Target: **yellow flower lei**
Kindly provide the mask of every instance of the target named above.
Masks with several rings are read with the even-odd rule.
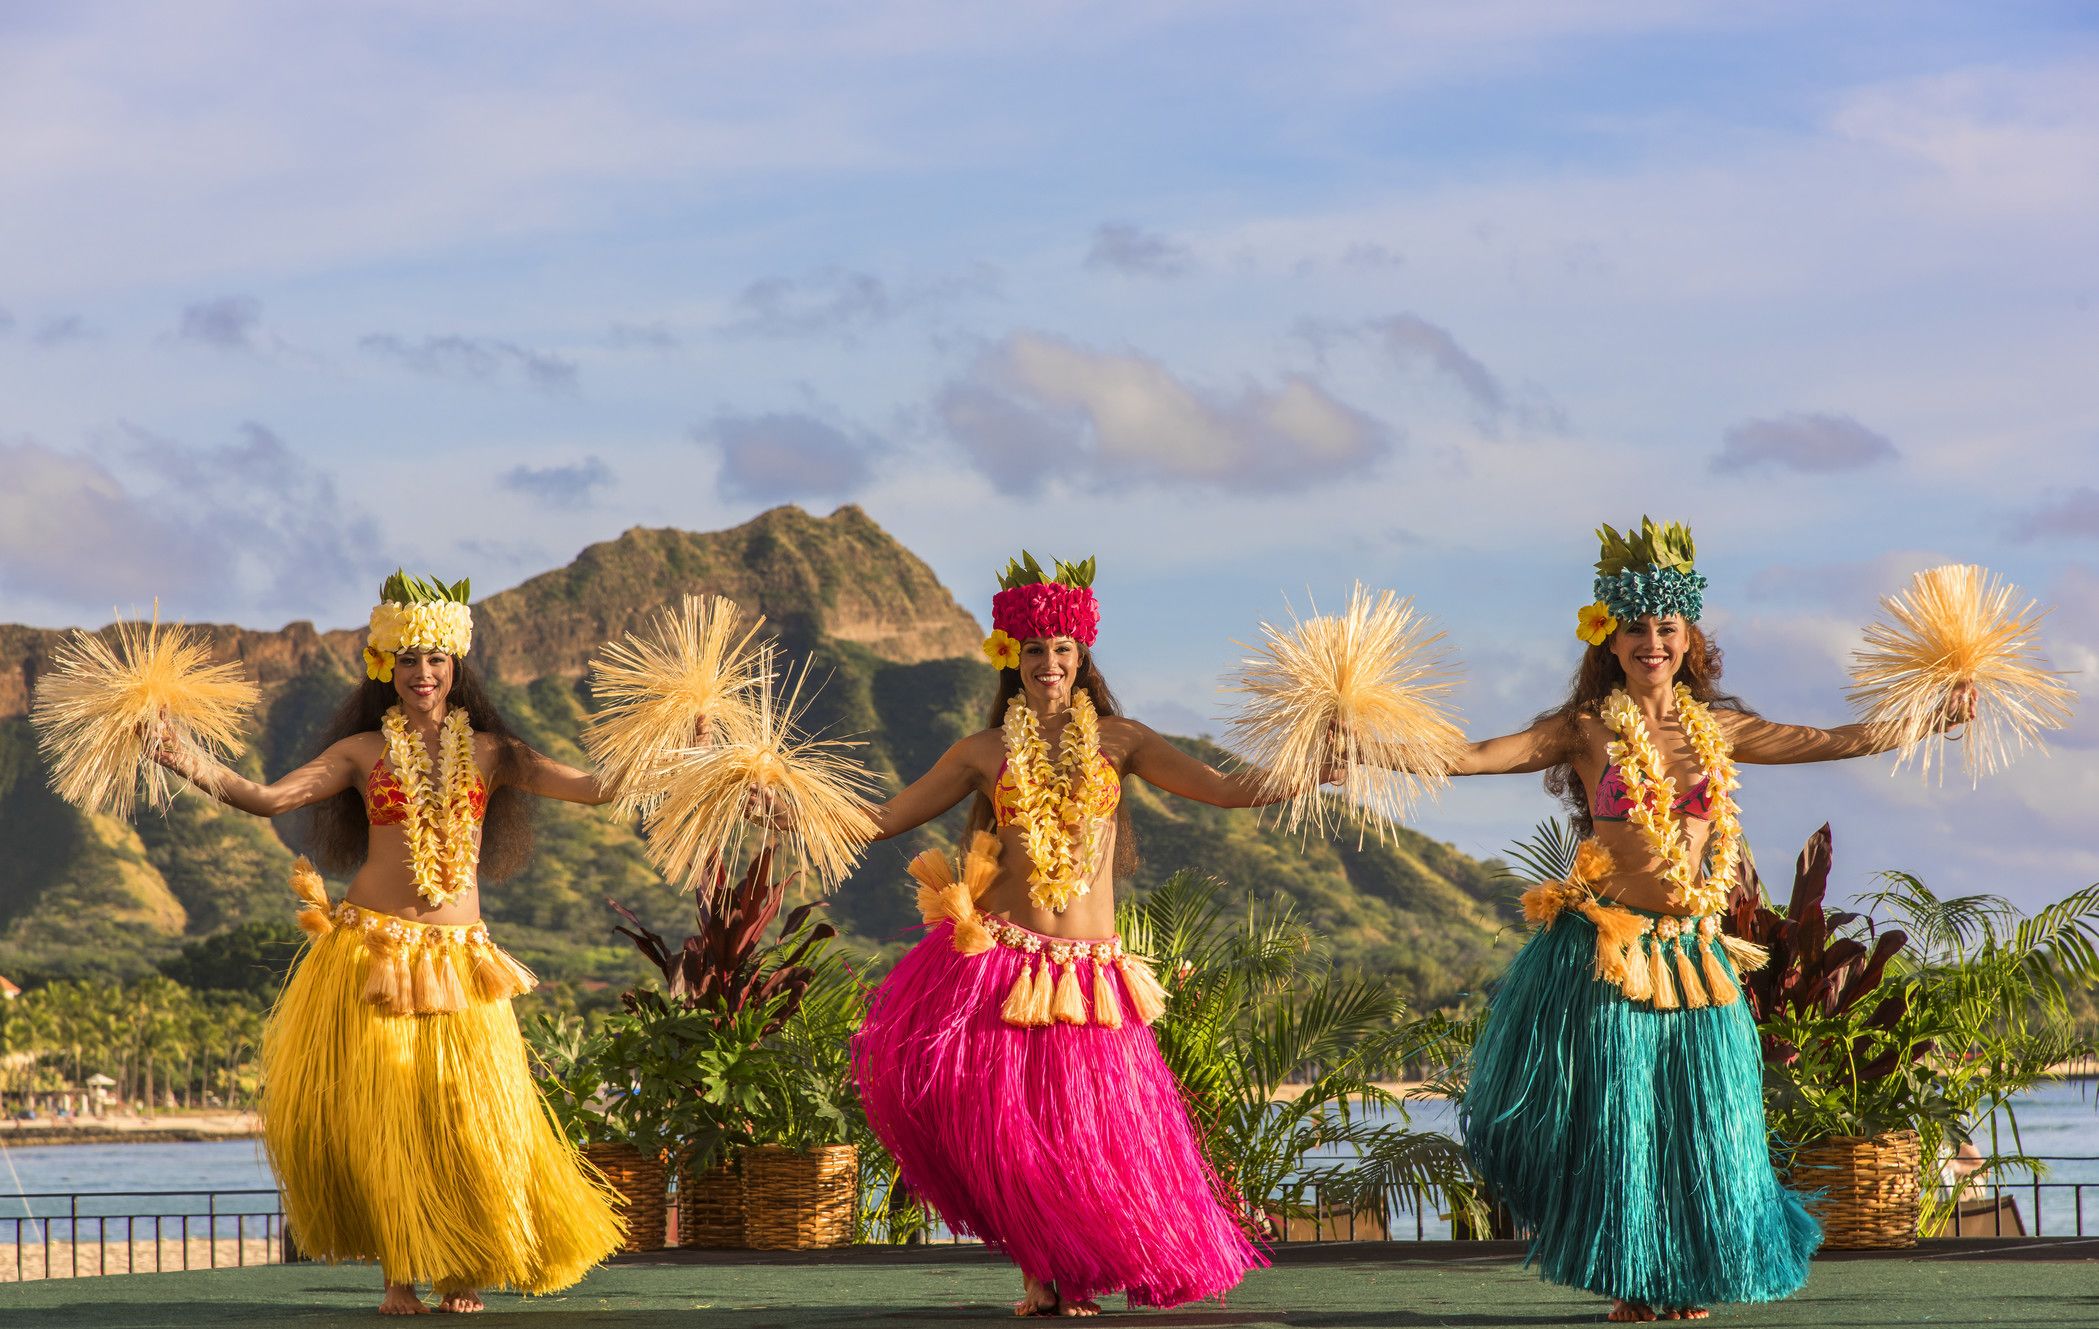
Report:
[[[1708,851],[1710,867],[1703,875],[1689,854],[1689,838],[1676,817],[1674,780],[1663,772],[1663,764],[1638,707],[1623,688],[1614,691],[1603,703],[1602,720],[1618,738],[1608,746],[1609,759],[1619,766],[1630,802],[1628,818],[1639,829],[1654,855],[1666,864],[1661,877],[1671,885],[1670,902],[1701,916],[1717,912],[1726,902],[1740,858],[1741,832],[1734,792],[1739,784],[1730,746],[1707,708],[1697,701],[1681,682],[1675,688],[1678,716],[1689,744],[1708,780],[1712,833]]]
[[[1075,690],[1056,762],[1052,763],[1035,714],[1020,695],[1011,700],[1003,723],[1006,758],[1024,843],[1031,862],[1029,901],[1037,907],[1061,913],[1073,900],[1088,893],[1101,842],[1102,819],[1092,816],[1092,793],[1100,759],[1098,717],[1086,690]]]
[[[412,874],[419,895],[432,906],[442,906],[475,884],[478,856],[472,795],[478,773],[474,757],[473,732],[464,709],[453,707],[443,721],[436,778],[432,779],[432,758],[420,734],[410,727],[401,706],[388,709],[382,721],[386,758],[402,788],[406,804],[403,828],[409,851]]]

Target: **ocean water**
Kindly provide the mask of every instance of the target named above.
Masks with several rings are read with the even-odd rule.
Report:
[[[15,1147],[0,1133],[0,1245],[14,1240],[12,1216],[53,1214],[53,1201],[22,1198],[40,1193],[84,1194],[83,1213],[205,1212],[206,1201],[144,1194],[156,1191],[234,1191],[272,1188],[275,1182],[258,1140]],[[2042,1085],[2017,1101],[2024,1150],[2033,1155],[2073,1160],[2051,1164],[2044,1181],[2082,1184],[2083,1226],[2086,1233],[2099,1232],[2099,1081],[2056,1081]],[[2078,1194],[2070,1189],[2048,1186],[2039,1193],[2042,1232],[2064,1235],[2076,1229]],[[1450,1131],[1456,1127],[1450,1104],[1430,1100],[1410,1106],[1410,1120],[1416,1129]],[[2032,1232],[2035,1194],[2022,1173],[2017,1184],[2006,1182]],[[1448,1225],[1432,1212],[1420,1216],[1423,1236],[1448,1236]],[[220,1210],[272,1208],[268,1197],[248,1197],[238,1201],[220,1201]],[[1396,1215],[1394,1236],[1413,1235],[1414,1214]]]

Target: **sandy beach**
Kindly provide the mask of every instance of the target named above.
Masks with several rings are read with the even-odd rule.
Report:
[[[194,1112],[168,1111],[147,1115],[111,1114],[98,1117],[0,1121],[0,1144],[35,1146],[87,1143],[171,1142],[259,1137],[261,1130],[259,1115],[249,1111],[218,1110]]]

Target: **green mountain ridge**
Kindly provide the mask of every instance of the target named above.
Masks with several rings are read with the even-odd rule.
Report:
[[[576,737],[591,705],[586,666],[598,647],[686,593],[723,593],[758,614],[791,658],[809,658],[818,689],[807,716],[813,729],[862,741],[860,756],[889,788],[922,772],[950,743],[984,725],[994,680],[974,654],[981,629],[925,565],[854,506],[823,518],[781,507],[725,532],[636,529],[585,550],[574,562],[477,602],[474,661],[511,724],[534,745],[565,761],[584,762]],[[284,883],[301,830],[296,815],[269,825],[191,795],[132,824],[80,814],[51,795],[25,712],[34,686],[63,633],[0,625],[0,972],[17,979],[145,973],[190,943],[251,921],[288,921],[293,907]],[[1419,1004],[1446,1004],[1473,990],[1499,962],[1489,951],[1514,914],[1494,868],[1408,830],[1359,847],[1284,836],[1251,813],[1187,804],[1133,782],[1127,791],[1143,864],[1126,888],[1144,890],[1183,866],[1216,875],[1246,891],[1291,898],[1343,964],[1396,977]],[[689,922],[689,902],[648,868],[637,831],[598,810],[545,803],[538,817],[538,853],[522,875],[484,891],[484,911],[507,944],[549,979],[631,983],[639,970],[603,900],[617,898],[665,932]],[[311,754],[318,730],[356,676],[361,630],[321,631],[301,622],[275,633],[208,627],[224,656],[241,660],[264,692],[244,773],[278,775]],[[873,847],[828,908],[854,949],[894,955],[914,937],[916,918],[903,866],[920,849],[949,842],[961,826],[959,810],[942,823]],[[1177,740],[1214,762],[1224,754],[1201,740]]]

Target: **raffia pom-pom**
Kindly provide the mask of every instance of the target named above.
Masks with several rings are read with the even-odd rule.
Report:
[[[1674,960],[1677,980],[1685,1009],[1703,1009],[1711,1004],[1695,966],[1686,950],[1687,945],[1695,944],[1695,938],[1680,938],[1675,948]]]
[[[2076,696],[2039,653],[2039,626],[2048,611],[2031,600],[2016,608],[2018,589],[1976,565],[1946,565],[1917,573],[1906,591],[1881,601],[1888,620],[1867,627],[1864,647],[1854,653],[1848,697],[1880,744],[1897,750],[1896,771],[1913,760],[1927,778],[1935,761],[1943,778],[1948,753],[1944,714],[1957,686],[1973,689],[1975,710],[1961,747],[1963,766],[1973,782],[1997,771],[2028,745],[2045,751],[2040,731],[2066,727]]]
[[[206,790],[215,789],[225,772],[219,758],[240,752],[243,722],[260,695],[236,663],[212,664],[212,642],[200,630],[159,624],[157,601],[153,619],[147,624],[117,620],[114,643],[77,628],[59,649],[36,689],[30,717],[50,773],[51,788],[61,798],[81,810],[130,817],[142,793],[151,806],[164,807],[181,785],[154,757],[165,724],[174,747],[188,756]]]
[[[1737,973],[1751,973],[1759,971],[1770,962],[1771,953],[1768,948],[1731,934],[1723,933],[1719,939]]]
[[[1118,1029],[1123,1026],[1124,1020],[1120,999],[1116,991],[1112,964],[1104,963],[1096,957],[1093,963],[1094,1024],[1109,1029]]]
[[[1582,840],[1577,847],[1569,880],[1572,884],[1587,887],[1610,876],[1616,866],[1609,850],[1593,837]]]
[[[1679,1010],[1680,1004],[1666,956],[1667,942],[1658,936],[1653,938],[1649,966],[1652,989],[1651,1001],[1657,1010]]]
[[[1141,1023],[1149,1025],[1155,1022],[1164,1014],[1167,1003],[1167,993],[1154,974],[1148,962],[1139,956],[1124,953],[1119,962],[1124,982],[1128,989],[1132,1009]]]
[[[878,829],[867,808],[877,783],[852,752],[865,745],[855,740],[810,738],[799,727],[810,668],[805,664],[780,694],[767,651],[764,677],[750,695],[743,731],[705,746],[680,749],[666,757],[646,820],[648,860],[669,880],[699,890],[714,889],[717,865],[736,859],[760,820],[756,808],[766,804],[786,829],[761,831],[780,843],[779,858],[792,859],[825,890],[849,874]]]
[[[1569,882],[1561,881],[1545,881],[1537,884],[1524,892],[1519,899],[1525,921],[1534,927],[1550,928],[1561,912],[1578,905],[1588,896],[1584,889]]]
[[[487,943],[475,943],[470,948],[470,983],[477,1000],[494,1001],[510,995],[510,977],[497,961],[497,950]]]
[[[294,861],[289,885],[301,903],[296,916],[297,925],[310,936],[318,939],[335,929],[324,881],[306,856],[300,856]]]
[[[391,951],[374,946],[368,950],[366,980],[362,995],[364,1001],[368,1004],[389,1010],[397,1003],[395,969]]]
[[[726,597],[685,595],[676,609],[661,609],[642,634],[628,633],[622,642],[607,643],[591,663],[592,690],[600,708],[585,724],[581,738],[604,785],[615,792],[615,810],[625,817],[650,810],[661,797],[660,779],[677,751],[695,746],[704,727],[710,740],[739,738],[748,730],[747,698],[760,686],[761,650],[752,644],[764,617],[755,617],[744,630],[740,608]]]
[[[459,974],[457,960],[449,946],[436,959],[436,1010],[447,1013],[454,1013],[465,1010],[468,1005],[467,995]]]
[[[390,990],[391,999],[387,1007],[388,1013],[397,1016],[408,1016],[415,1013],[417,1006],[415,988],[415,977],[411,959],[406,950],[398,950],[391,956],[392,981]]]
[[[1448,700],[1461,674],[1442,637],[1412,604],[1389,591],[1373,592],[1358,583],[1343,613],[1292,620],[1287,630],[1263,623],[1263,639],[1224,688],[1246,696],[1230,720],[1232,750],[1262,774],[1266,801],[1278,804],[1281,824],[1289,832],[1311,827],[1323,833],[1350,821],[1383,837],[1419,798],[1439,791],[1468,746]],[[1322,791],[1321,777],[1336,769],[1344,773],[1337,795]]]
[[[1076,964],[1068,959],[1063,965],[1056,983],[1050,1015],[1058,1023],[1081,1025],[1086,1023],[1087,1013],[1086,1004],[1076,974]]]

